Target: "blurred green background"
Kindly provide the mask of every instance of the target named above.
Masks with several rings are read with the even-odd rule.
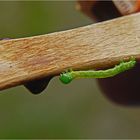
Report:
[[[124,107],[114,104],[104,97],[94,79],[88,79],[76,80],[68,85],[63,85],[59,80],[57,76],[51,80],[47,89],[41,95],[33,95],[30,93],[22,86],[1,91],[0,98],[0,138],[140,138],[140,108]],[[24,37],[49,33],[51,32],[63,30],[90,24],[92,21],[81,13],[75,9],[75,1],[17,1],[13,2],[9,1],[0,1],[0,38],[13,38]]]

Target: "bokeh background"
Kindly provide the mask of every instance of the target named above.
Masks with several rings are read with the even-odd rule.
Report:
[[[140,107],[126,107],[117,105],[108,100],[102,93],[95,80],[93,79],[87,79],[75,80],[68,85],[63,85],[59,80],[57,76],[51,80],[47,89],[42,94],[34,95],[30,93],[22,86],[20,86],[6,90],[0,92],[0,138],[82,138],[140,138]],[[44,34],[56,31],[59,31],[81,26],[91,24],[93,21],[75,9],[75,1],[4,1],[0,1],[0,38],[16,38]]]

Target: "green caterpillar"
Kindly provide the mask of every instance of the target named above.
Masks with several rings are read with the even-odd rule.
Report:
[[[128,62],[122,62],[118,65],[117,65],[113,68],[105,70],[101,70],[95,71],[96,70],[80,71],[76,71],[70,70],[59,75],[61,76],[59,78],[62,83],[66,84],[70,83],[73,79],[80,78],[103,78],[112,77],[120,73],[130,69],[134,67],[136,63],[136,62],[135,58],[131,58]]]

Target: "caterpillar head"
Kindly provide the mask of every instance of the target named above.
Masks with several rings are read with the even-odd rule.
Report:
[[[62,83],[66,84],[70,83],[73,79],[71,75],[68,73],[64,73],[60,74],[59,80],[60,79]]]

